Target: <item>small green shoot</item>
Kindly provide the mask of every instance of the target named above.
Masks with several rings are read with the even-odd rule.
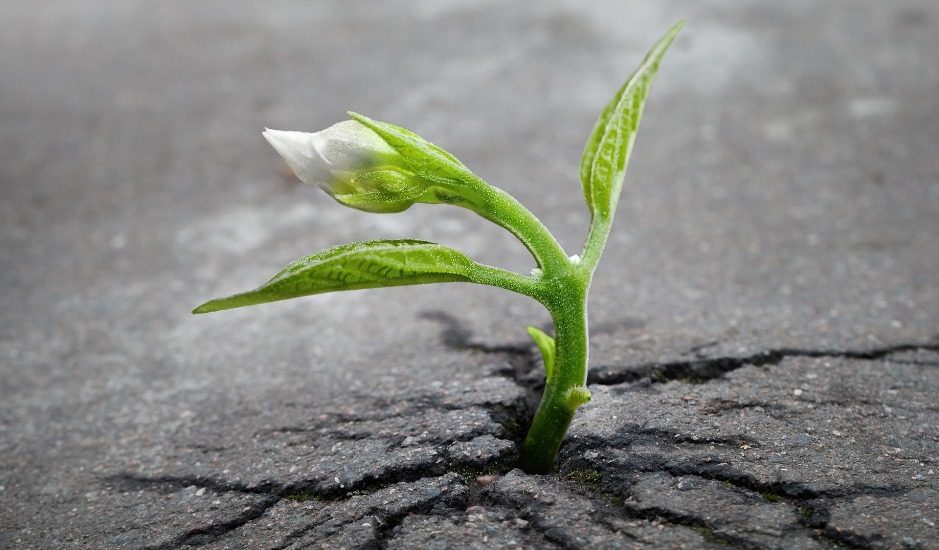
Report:
[[[542,354],[546,376],[544,395],[523,443],[521,467],[529,473],[550,473],[561,443],[577,409],[591,399],[587,381],[588,351],[587,299],[590,282],[608,238],[633,145],[649,90],[661,60],[684,24],[679,21],[655,45],[601,113],[585,146],[579,175],[592,222],[582,253],[569,257],[546,227],[511,195],[476,176],[456,157],[404,128],[349,112],[351,118],[317,133],[265,130],[264,136],[303,182],[319,186],[342,205],[373,213],[398,213],[417,203],[446,204],[466,208],[508,230],[526,246],[538,266],[528,276],[475,262],[459,251],[430,242],[414,240],[379,240],[337,246],[295,261],[254,290],[206,302],[192,312],[205,313],[334,291],[447,282],[468,282],[499,287],[531,297],[545,306],[554,321],[554,338],[532,326],[527,330]]]

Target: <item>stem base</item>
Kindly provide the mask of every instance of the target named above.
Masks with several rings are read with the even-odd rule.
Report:
[[[548,388],[546,390],[524,442],[520,465],[523,470],[530,474],[551,474],[561,444],[574,416],[576,409],[572,410],[567,406],[564,399],[553,395],[558,393],[557,388]]]
[[[543,396],[523,445],[521,464],[523,470],[532,474],[546,474],[552,472],[558,451],[578,407],[589,400],[589,392],[585,387],[588,359],[587,293],[589,286],[591,273],[572,261],[566,274],[548,282],[544,303],[551,313],[554,325],[556,350],[550,378],[547,382]]]

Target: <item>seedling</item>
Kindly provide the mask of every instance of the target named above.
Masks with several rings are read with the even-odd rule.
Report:
[[[523,444],[521,466],[529,473],[550,473],[561,443],[577,409],[592,398],[587,386],[588,348],[587,296],[592,277],[607,240],[645,101],[661,60],[684,23],[678,22],[655,45],[601,113],[585,147],[579,173],[592,223],[581,254],[569,257],[544,225],[526,208],[506,192],[483,181],[449,153],[403,128],[349,112],[350,119],[316,133],[268,130],[263,134],[302,181],[319,186],[342,205],[374,213],[401,212],[415,203],[446,204],[466,208],[508,230],[526,246],[538,264],[528,276],[475,262],[459,251],[430,242],[415,240],[376,240],[337,246],[294,261],[257,289],[207,302],[192,312],[205,313],[334,291],[446,282],[469,282],[499,287],[534,298],[546,307],[553,320],[555,337],[531,326],[527,330],[542,354],[546,375],[544,394]]]

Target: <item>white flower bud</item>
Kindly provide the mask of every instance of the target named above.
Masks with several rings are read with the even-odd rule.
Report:
[[[318,186],[345,205],[368,211],[391,212],[403,210],[412,204],[426,188],[408,169],[405,160],[377,134],[359,122],[349,120],[338,123],[320,132],[312,133],[266,129],[262,134],[284,159],[299,179],[306,183]]]

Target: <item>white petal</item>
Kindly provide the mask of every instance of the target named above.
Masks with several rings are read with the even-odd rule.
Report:
[[[299,179],[306,183],[320,186],[328,190],[333,179],[328,163],[322,159],[317,152],[313,142],[314,134],[303,132],[266,129],[262,135],[284,159]]]
[[[347,120],[338,123],[311,136],[312,145],[318,153],[319,157],[329,165],[332,170],[353,172],[385,163],[387,158],[395,154],[394,150],[377,134],[357,121]]]

